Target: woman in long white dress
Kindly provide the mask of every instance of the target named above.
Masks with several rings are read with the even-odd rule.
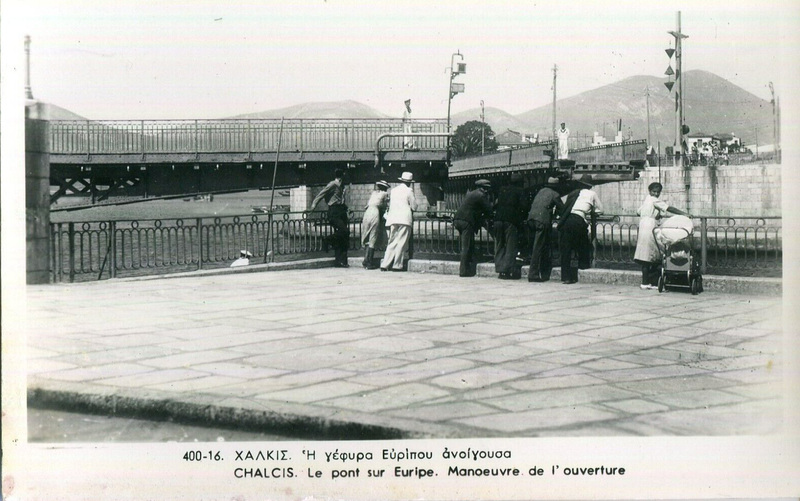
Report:
[[[655,181],[648,186],[649,193],[637,211],[640,218],[636,250],[635,249],[634,261],[642,266],[642,274],[641,289],[656,289],[660,272],[661,253],[656,243],[653,231],[657,224],[657,220],[661,218],[666,212],[688,216],[688,214],[671,206],[665,201],[659,199],[663,186]]]
[[[386,233],[383,215],[389,203],[388,183],[384,181],[378,181],[368,201],[362,221],[362,244],[365,248],[365,256],[362,264],[365,269],[377,269],[373,263],[374,252],[377,247],[384,244],[386,239]]]

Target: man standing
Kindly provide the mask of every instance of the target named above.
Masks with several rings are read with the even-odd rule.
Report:
[[[329,245],[333,247],[335,252],[335,267],[349,268],[347,255],[349,244],[349,232],[348,209],[345,203],[344,169],[335,169],[335,179],[328,183],[317,195],[314,199],[309,210],[313,212],[319,203],[324,199],[328,207],[328,220],[334,231],[332,235],[326,236],[323,241],[326,253]]]
[[[536,193],[528,215],[527,225],[531,236],[529,240],[533,243],[528,278],[528,282],[541,282],[549,280],[552,267],[551,256],[551,243],[553,210],[560,212],[564,206],[559,194],[552,187],[558,180],[554,178],[550,178],[547,184]]]
[[[593,181],[591,175],[584,175],[580,181],[584,188],[575,190],[569,194],[559,222],[560,242],[561,277],[564,284],[575,284],[578,280],[578,269],[585,269],[591,266],[592,245],[589,232],[593,214],[602,214],[602,205],[597,195],[592,189]],[[573,254],[577,255],[578,260],[577,267],[571,263]]]
[[[511,175],[509,184],[503,187],[500,191],[495,205],[494,226],[495,250],[495,269],[501,279],[520,279],[520,267],[516,261],[518,240],[527,209],[527,201],[523,189],[523,178],[520,173],[516,172]]]
[[[386,217],[386,224],[390,226],[389,240],[384,257],[380,265],[381,271],[403,271],[403,261],[409,246],[409,238],[411,233],[413,218],[413,211],[416,207],[415,195],[412,188],[413,176],[412,172],[404,172],[399,180],[403,183],[391,190],[389,198],[389,207]]]
[[[558,141],[558,159],[567,159],[568,157],[569,149],[568,140],[570,132],[563,121],[560,129],[557,133]]]
[[[475,276],[476,272],[473,265],[474,247],[474,236],[491,214],[492,210],[488,197],[488,193],[491,185],[487,179],[480,179],[475,182],[476,188],[468,193],[455,215],[453,225],[459,232],[461,255],[459,273],[459,277],[468,277]]]

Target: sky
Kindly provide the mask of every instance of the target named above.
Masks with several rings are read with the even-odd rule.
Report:
[[[23,36],[31,36],[31,84],[34,97],[93,119],[189,119],[218,118],[273,109],[309,102],[355,100],[392,116],[401,116],[405,99],[411,99],[416,118],[445,118],[451,61],[467,63],[467,72],[454,80],[465,85],[465,92],[452,98],[452,113],[487,106],[518,114],[553,102],[553,65],[557,65],[556,97],[565,98],[637,75],[664,76],[670,61],[664,50],[675,45],[669,32],[677,29],[677,11],[681,11],[684,71],[699,69],[711,71],[761,98],[770,99],[769,81],[780,96],[786,56],[800,27],[800,2],[676,1],[521,1],[356,1],[334,0],[296,1],[257,1],[43,0],[3,1],[3,56],[24,56]],[[13,70],[17,79],[25,64],[16,64]]]

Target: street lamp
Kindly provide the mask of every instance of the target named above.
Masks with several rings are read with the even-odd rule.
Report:
[[[450,73],[448,97],[447,128],[447,132],[450,133],[450,123],[451,101],[454,96],[460,93],[464,92],[464,83],[454,83],[453,80],[458,75],[466,72],[466,64],[462,62],[455,66],[454,60],[457,55],[463,62],[463,55],[460,54],[459,50],[451,56],[451,65],[449,68]]]

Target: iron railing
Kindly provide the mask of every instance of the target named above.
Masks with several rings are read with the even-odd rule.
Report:
[[[160,120],[80,121],[57,120],[50,123],[51,154],[83,155],[120,154],[150,154],[272,152],[277,151],[282,129],[281,147],[282,151],[373,151],[376,138],[385,133],[403,133],[405,122],[401,119],[285,119],[227,119],[223,120]],[[447,121],[440,119],[410,119],[411,133],[447,133]],[[447,137],[417,137],[414,146],[426,150],[444,150],[447,144]],[[383,150],[402,149],[403,137],[388,138],[382,145]]]
[[[202,218],[101,221],[51,224],[51,277],[54,282],[98,279],[149,274],[161,274],[227,266],[239,256],[240,249],[253,253],[252,263],[296,260],[323,256],[323,238],[332,232],[324,212],[274,212],[266,214]],[[782,271],[782,218],[753,217],[717,218],[695,217],[695,231],[691,238],[692,246],[704,272],[741,275],[776,275]],[[460,250],[458,235],[452,224],[453,211],[432,211],[427,213],[415,212],[409,256],[457,260]],[[638,269],[632,262],[638,234],[637,218],[630,215],[611,215],[598,222],[595,258],[597,267]],[[491,260],[494,250],[494,241],[490,231],[481,228],[476,237],[476,255],[483,261]],[[350,215],[350,250],[361,249],[361,211],[352,211]],[[554,234],[554,254],[558,253],[557,238]]]

